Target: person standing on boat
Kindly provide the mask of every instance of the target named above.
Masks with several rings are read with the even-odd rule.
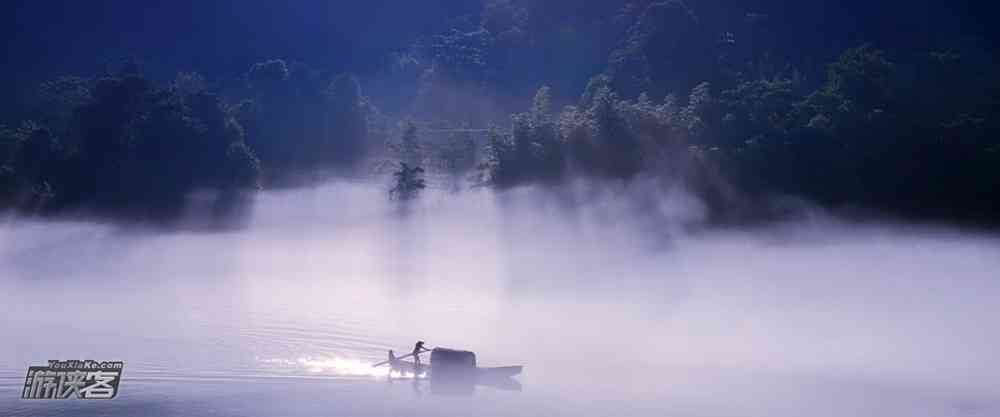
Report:
[[[411,355],[414,357],[414,374],[417,375],[420,373],[421,362],[419,354],[430,350],[425,348],[424,347],[424,341],[418,341],[415,345]]]

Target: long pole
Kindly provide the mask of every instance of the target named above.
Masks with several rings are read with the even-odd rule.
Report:
[[[404,359],[414,356],[413,352],[405,355],[394,358],[397,360]],[[386,360],[386,361],[380,362],[372,365],[372,367],[376,367],[388,364],[392,361]],[[429,351],[430,351],[430,349],[425,349],[419,353],[423,353]]]

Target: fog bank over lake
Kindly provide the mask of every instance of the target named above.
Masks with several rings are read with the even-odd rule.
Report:
[[[523,188],[504,193],[483,189],[452,193],[430,189],[410,206],[386,200],[386,186],[339,182],[316,188],[260,194],[244,229],[219,232],[167,231],[82,222],[5,219],[0,227],[0,332],[0,414],[17,416],[174,415],[388,416],[392,415],[743,416],[983,416],[1000,414],[1000,340],[993,328],[1000,317],[1000,238],[947,228],[897,224],[853,224],[817,214],[793,221],[749,228],[702,228],[703,205],[682,192],[657,193],[638,185],[631,189],[578,187],[568,191]],[[479,387],[469,397],[434,396],[420,382],[390,381],[368,365],[384,359],[387,349],[406,350],[419,338],[430,345],[475,350],[481,365],[525,365],[521,392]],[[26,368],[51,359],[124,360],[125,373],[119,398],[106,402],[18,400]]]

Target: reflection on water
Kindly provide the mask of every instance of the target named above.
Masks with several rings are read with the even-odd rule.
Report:
[[[339,184],[314,190],[262,195],[248,230],[224,233],[138,231],[85,223],[10,221],[0,227],[0,332],[0,415],[25,416],[274,416],[568,415],[826,416],[869,415],[891,416],[996,415],[1000,412],[1000,340],[984,327],[1000,318],[999,244],[996,239],[942,230],[851,226],[820,220],[754,230],[686,233],[674,225],[699,216],[689,204],[674,205],[675,197],[636,208],[620,195],[589,194],[590,205],[570,208],[539,196],[545,192],[522,190],[498,197],[484,191],[453,196],[430,193],[404,216],[384,202],[384,190],[366,185]],[[481,366],[526,365],[516,382],[453,387],[460,395],[437,395],[431,380],[388,378],[386,369],[369,366],[385,359],[388,348],[403,351],[419,338],[433,345],[476,351]],[[26,366],[54,359],[90,359],[126,361],[121,396],[106,403],[17,401]]]

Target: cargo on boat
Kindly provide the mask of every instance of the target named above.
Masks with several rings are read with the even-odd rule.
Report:
[[[511,377],[521,373],[523,366],[487,367],[477,367],[476,354],[470,351],[466,351],[443,348],[434,348],[431,352],[430,369],[431,375],[444,376],[460,376],[473,374],[477,377],[487,378],[491,377],[496,378],[502,378]]]
[[[519,374],[523,371],[523,366],[482,367],[478,366],[475,352],[437,347],[431,350],[429,365],[423,364],[417,370],[417,365],[411,361],[401,360],[409,355],[376,364],[375,366],[388,365],[394,370],[417,375],[424,375],[432,379],[475,380],[482,380],[508,378]]]

